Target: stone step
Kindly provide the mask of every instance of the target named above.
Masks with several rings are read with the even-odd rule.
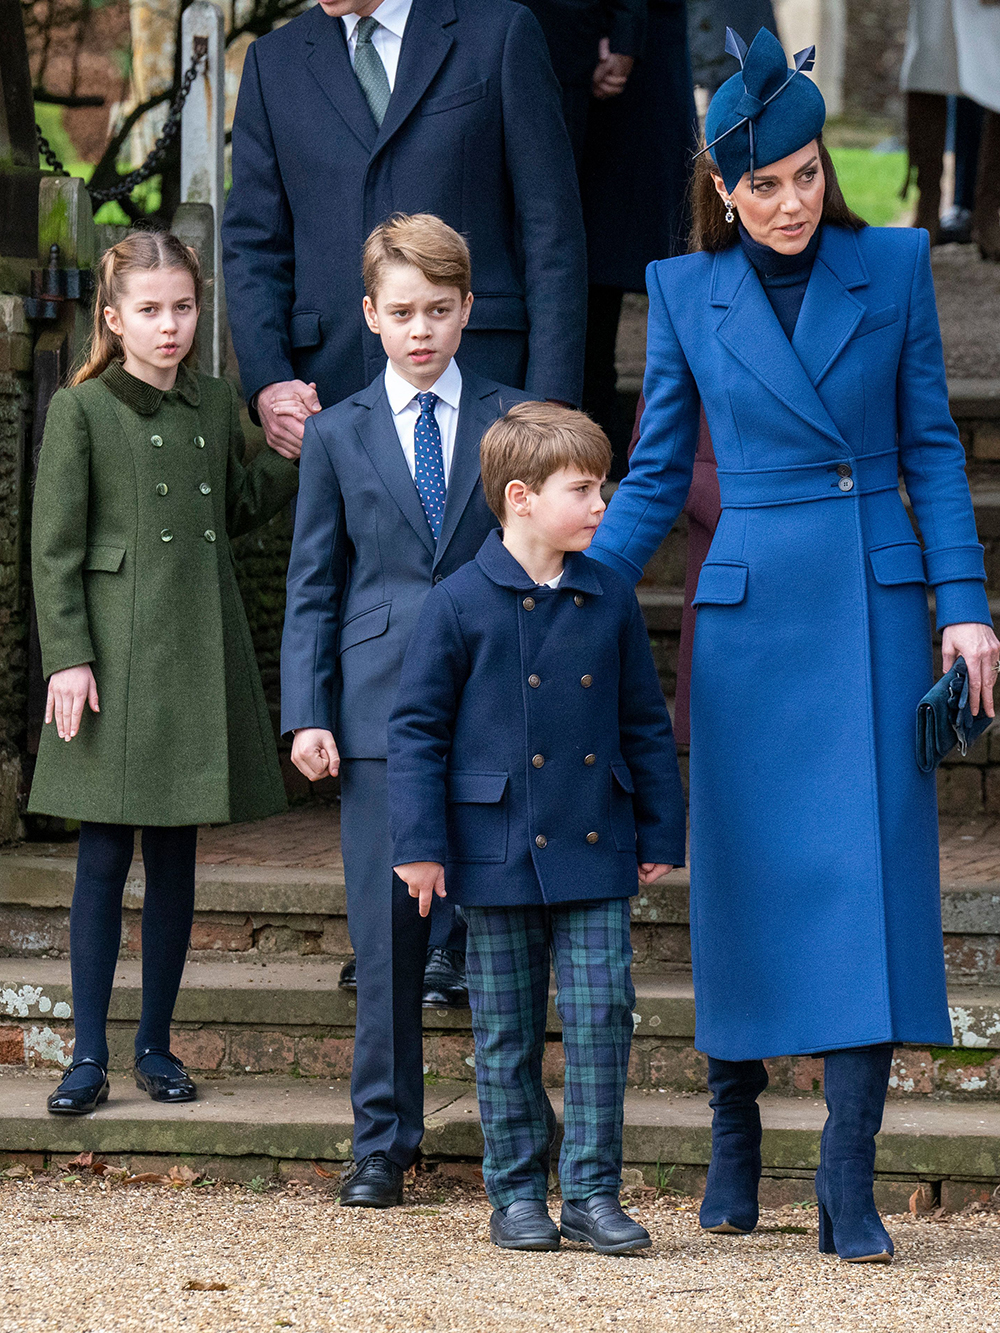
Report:
[[[283,1073],[322,1078],[348,1076],[352,1057],[356,1006],[354,994],[337,988],[339,965],[326,958],[261,962],[194,961],[188,964],[174,1015],[173,1049],[193,1070],[252,1074]],[[1000,988],[955,987],[949,997],[956,1048],[898,1048],[891,1085],[895,1095],[995,1098],[1000,1089]],[[67,960],[0,961],[0,1062],[15,1067],[68,1066],[72,1057],[72,998]],[[695,1009],[691,975],[680,972],[636,976],[635,1030],[629,1084],[649,1090],[704,1091],[706,1062],[694,1049]],[[430,1078],[474,1079],[474,1051],[469,1010],[426,1010],[424,1020],[426,1073]],[[141,1001],[141,963],[128,961],[119,964],[109,1017],[109,1042],[114,1069],[129,1069]],[[789,1057],[768,1062],[773,1088],[782,1092],[821,1094],[822,1061],[813,1057]],[[562,1079],[561,1025],[552,994],[547,1019],[546,1082],[556,1087]]]
[[[45,1112],[45,1097],[54,1085],[54,1075],[6,1075],[0,1085],[0,1153],[45,1163],[89,1151],[113,1160],[122,1158],[136,1171],[168,1157],[180,1158],[214,1178],[288,1177],[316,1162],[333,1165],[350,1159],[352,1123],[348,1083],[245,1076],[201,1082],[199,1102],[170,1107],[153,1103],[126,1078],[113,1078],[111,1100],[96,1114],[82,1118],[52,1117]],[[986,1194],[1000,1175],[1000,1109],[995,1106],[899,1102],[888,1105],[878,1147],[879,1204],[888,1211],[902,1211],[916,1180],[945,1181],[956,1200],[972,1188]],[[630,1178],[687,1192],[700,1191],[710,1154],[710,1113],[705,1096],[631,1092],[626,1096],[624,1157]],[[768,1096],[762,1097],[764,1204],[810,1200],[826,1107],[816,1099]],[[474,1091],[467,1085],[443,1082],[426,1089],[424,1154],[432,1160],[481,1160],[482,1141]],[[551,1101],[561,1118],[562,1098],[555,1092]]]

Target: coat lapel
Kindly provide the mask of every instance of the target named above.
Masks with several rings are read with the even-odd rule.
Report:
[[[850,289],[867,285],[868,275],[859,253],[854,233],[842,228],[825,226],[791,344],[812,383],[816,387],[845,347],[864,315],[866,307],[852,295]]]
[[[367,151],[371,153],[378,136],[378,130],[351,64],[340,18],[329,18],[318,5],[312,12],[311,23],[306,27],[305,41],[308,48],[307,66],[342,118]]]
[[[385,116],[372,150],[373,156],[381,150],[413,111],[437,73],[454,40],[443,28],[456,20],[452,0],[414,0],[403,38],[395,82]]]
[[[468,504],[480,475],[479,445],[485,431],[496,419],[498,414],[495,388],[469,375],[464,375],[452,464],[447,487],[445,509],[436,553],[435,564],[440,562]]]
[[[402,451],[381,377],[353,400],[368,409],[368,416],[357,428],[363,445],[377,473],[409,524],[431,554],[435,553],[434,539],[416,488]]]

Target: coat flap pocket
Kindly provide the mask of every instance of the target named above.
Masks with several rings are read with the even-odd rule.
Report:
[[[853,336],[856,339],[897,322],[899,318],[899,311],[897,306],[893,304],[882,309],[867,313],[861,320]]]
[[[701,569],[693,605],[697,606],[704,603],[711,604],[733,605],[742,602],[745,597],[748,577],[748,565],[740,563],[705,562]]]
[[[83,568],[88,571],[118,572],[121,566],[126,552],[126,547],[100,544],[95,544],[87,547]]]
[[[477,294],[470,315],[468,328],[473,329],[482,329],[524,331],[528,329],[528,321],[526,305],[523,297],[516,294]]]
[[[319,345],[321,338],[320,313],[313,311],[302,311],[292,314],[290,323],[291,345],[296,348],[304,348]]]
[[[379,636],[386,632],[389,621],[391,602],[385,602],[352,617],[344,624],[340,638],[340,653],[360,643]]]
[[[926,581],[922,549],[917,542],[905,542],[874,548],[868,553],[876,581],[882,585],[893,585],[909,583],[922,583]]]
[[[508,782],[508,774],[504,772],[481,772],[455,771],[448,774],[448,800],[454,803],[483,804],[494,804],[501,801]]]
[[[488,89],[489,80],[485,79],[450,93],[430,98],[422,102],[420,109],[421,115],[430,115],[456,108],[484,98]]]
[[[612,775],[620,787],[626,792],[630,794],[634,794],[634,784],[631,773],[627,765],[621,761],[617,761],[610,764]]]

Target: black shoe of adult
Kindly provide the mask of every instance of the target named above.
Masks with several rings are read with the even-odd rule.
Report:
[[[356,957],[352,956],[343,966],[340,973],[338,984],[339,988],[355,991],[357,990],[357,962]]]
[[[47,1099],[47,1110],[53,1115],[85,1115],[93,1113],[102,1104],[108,1100],[110,1089],[107,1070],[101,1063],[93,1059],[82,1059],[69,1067],[64,1076],[63,1081],[76,1070],[85,1067],[92,1067],[98,1071],[98,1077],[93,1082],[71,1090],[64,1090],[62,1084]]]
[[[197,1098],[197,1088],[188,1075],[182,1062],[168,1051],[157,1048],[148,1048],[136,1055],[134,1067],[135,1082],[138,1089],[146,1092],[152,1100],[162,1103],[179,1103],[192,1101]],[[176,1074],[167,1076],[161,1073],[144,1072],[141,1066],[144,1059],[152,1054],[165,1059],[176,1068]]]
[[[532,1199],[516,1200],[505,1208],[496,1210],[491,1214],[490,1227],[491,1241],[500,1248],[530,1251],[555,1251],[560,1245],[559,1231],[551,1219],[544,1201]]]
[[[465,955],[460,952],[443,948],[435,948],[428,951],[424,975],[423,1008],[469,1008],[469,997],[465,974]]]
[[[631,1253],[651,1246],[652,1242],[648,1232],[625,1213],[615,1195],[598,1195],[581,1202],[563,1201],[559,1230],[566,1239],[589,1244],[598,1252],[604,1254],[622,1254]]]
[[[402,1204],[404,1170],[381,1152],[375,1152],[362,1160],[348,1181],[342,1185],[339,1197],[340,1206],[375,1208],[386,1208]]]

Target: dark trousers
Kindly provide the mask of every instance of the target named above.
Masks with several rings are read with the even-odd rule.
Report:
[[[467,971],[474,1032],[477,1088],[485,1144],[484,1181],[490,1202],[498,1209],[524,1197],[544,1200],[555,1118],[542,1082],[551,955],[557,984],[556,1007],[561,1020],[564,1058],[564,1135],[558,1171],[563,1198],[579,1202],[597,1194],[618,1194],[621,1183],[624,1096],[632,1037],[635,994],[631,979],[630,907],[627,898],[544,907],[467,907]]]
[[[404,1169],[412,1163],[423,1134],[423,1078],[422,999],[424,968],[431,918],[420,918],[417,904],[393,870],[388,817],[387,762],[379,759],[344,759],[341,768],[341,836],[345,875],[349,934],[357,959],[357,1009],[351,1091],[354,1120],[354,1156],[356,1161],[380,1151]]]

